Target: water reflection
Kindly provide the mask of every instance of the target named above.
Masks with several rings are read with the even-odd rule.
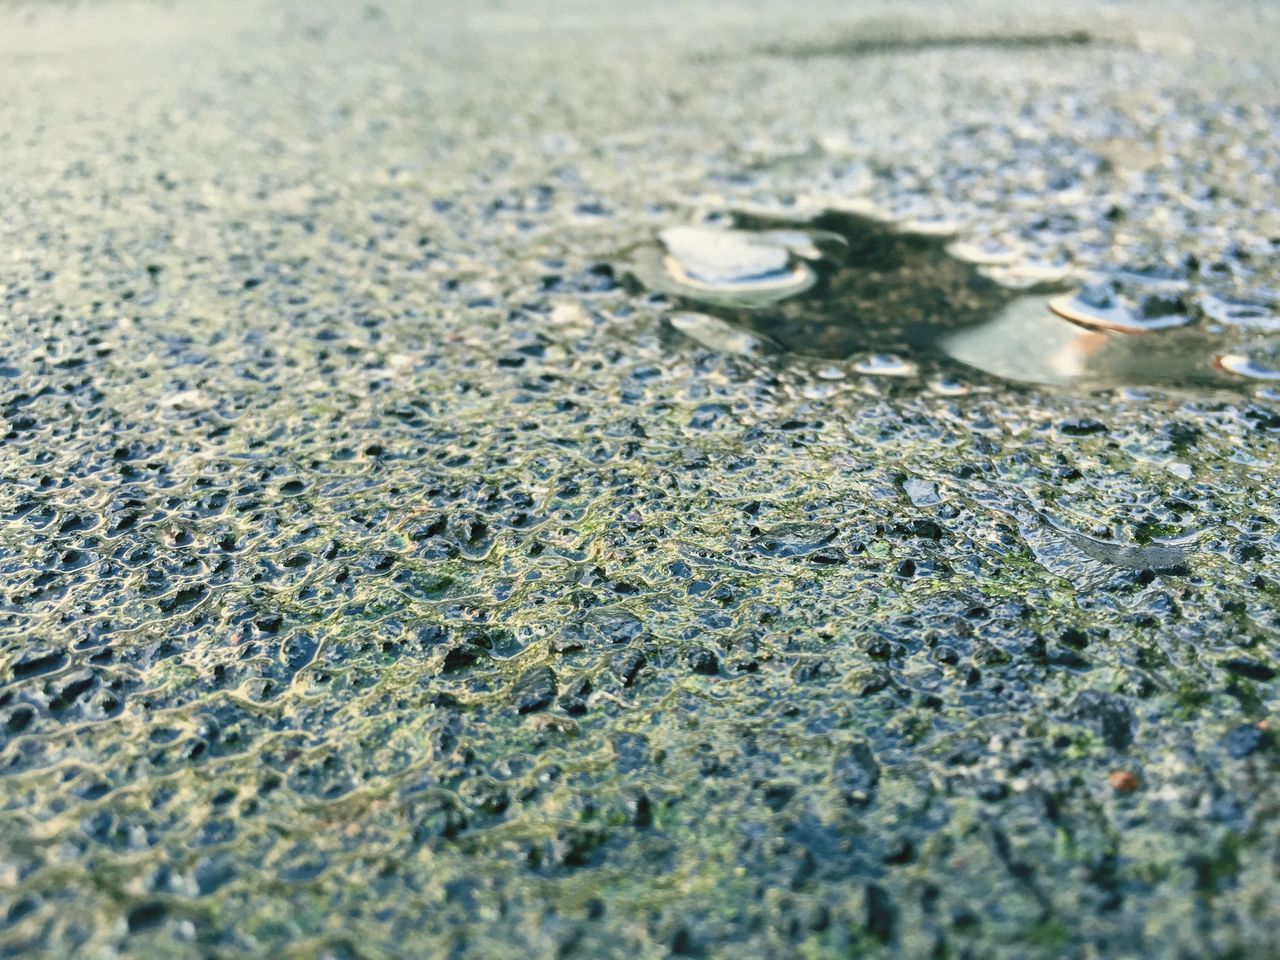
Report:
[[[1212,364],[1212,353],[1205,351],[1204,335],[1194,331],[1171,331],[1160,334],[1138,334],[1117,326],[1090,326],[1066,320],[1058,311],[1061,298],[1038,296],[1018,298],[986,323],[940,337],[935,345],[948,357],[1001,379],[1018,382],[1049,385],[1116,385],[1229,386],[1232,380]]]

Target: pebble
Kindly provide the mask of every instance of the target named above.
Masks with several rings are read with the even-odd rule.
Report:
[[[1139,778],[1135,773],[1126,770],[1117,770],[1109,773],[1108,782],[1117,793],[1127,794],[1135,792],[1140,786]]]
[[[547,666],[538,666],[525,671],[517,680],[512,689],[511,698],[519,713],[524,714],[540,711],[551,705],[555,698],[557,690],[557,679],[553,670]]]

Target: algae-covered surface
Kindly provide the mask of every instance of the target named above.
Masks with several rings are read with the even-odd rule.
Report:
[[[32,958],[1280,957],[1280,785],[1276,781],[1280,301],[1280,9],[1260,3],[705,3],[115,2],[0,3],[0,955]]]

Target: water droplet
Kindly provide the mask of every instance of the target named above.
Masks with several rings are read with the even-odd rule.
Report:
[[[769,242],[764,236],[736,230],[683,226],[663,230],[659,237],[680,275],[694,283],[713,285],[757,282],[770,279],[788,267],[790,255],[785,244]]]
[[[1219,323],[1237,327],[1270,331],[1280,330],[1280,317],[1272,305],[1258,300],[1245,300],[1213,295],[1207,295],[1201,298],[1199,305],[1203,313],[1210,319]]]
[[[897,356],[890,354],[872,354],[854,361],[851,366],[856,373],[866,375],[900,377],[907,377],[914,376],[918,370],[916,365]]]
[[[729,304],[764,304],[787,298],[808,289],[815,280],[815,273],[784,241],[766,234],[742,230],[686,226],[669,228],[661,232],[659,239],[666,253],[663,263],[666,283],[660,277],[655,285],[696,299]],[[803,244],[806,251],[812,242],[806,237]]]
[[[951,376],[941,376],[930,381],[929,388],[933,393],[942,396],[963,396],[971,392],[970,386]]]
[[[1160,293],[1145,294],[1133,299],[1122,295],[1114,283],[1087,287],[1073,295],[1055,297],[1049,301],[1049,308],[1063,318],[1088,329],[1130,334],[1138,334],[1184,326],[1192,322],[1192,318],[1180,296]]]
[[[924,236],[942,238],[954,237],[959,232],[959,226],[956,222],[941,215],[921,215],[898,221],[898,227],[902,232]]]
[[[1123,267],[1115,271],[1113,275],[1116,280],[1150,289],[1160,289],[1175,292],[1185,289],[1186,283],[1186,274],[1182,269],[1164,264],[1150,264],[1141,266]]]
[[[998,264],[984,264],[979,267],[978,273],[1008,289],[1015,290],[1027,290],[1037,287],[1051,287],[1062,282],[1067,278],[1069,271],[1065,266],[1034,261],[1022,261],[1006,265]]]
[[[1022,258],[1021,252],[1014,247],[995,241],[982,241],[960,240],[949,244],[945,251],[954,258],[978,266],[1008,266],[1018,263]]]
[[[1280,381],[1280,369],[1272,366],[1266,366],[1244,355],[1238,354],[1223,354],[1214,358],[1214,367],[1232,375],[1258,381]]]

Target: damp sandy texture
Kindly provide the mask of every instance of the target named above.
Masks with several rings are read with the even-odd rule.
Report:
[[[5,2],[0,18],[0,956],[32,958],[754,957],[1269,958],[1280,941],[1280,784],[1276,774],[1280,393],[1276,393],[1280,156],[1280,8],[1273,3],[573,2]],[[778,270],[815,271],[814,285],[765,307],[706,302],[645,272],[655,264],[679,281],[769,283]],[[686,227],[772,231],[785,256],[734,241],[684,277],[653,246]],[[859,252],[852,224],[893,224],[894,267],[822,258]],[[889,335],[915,315],[939,340]]]

